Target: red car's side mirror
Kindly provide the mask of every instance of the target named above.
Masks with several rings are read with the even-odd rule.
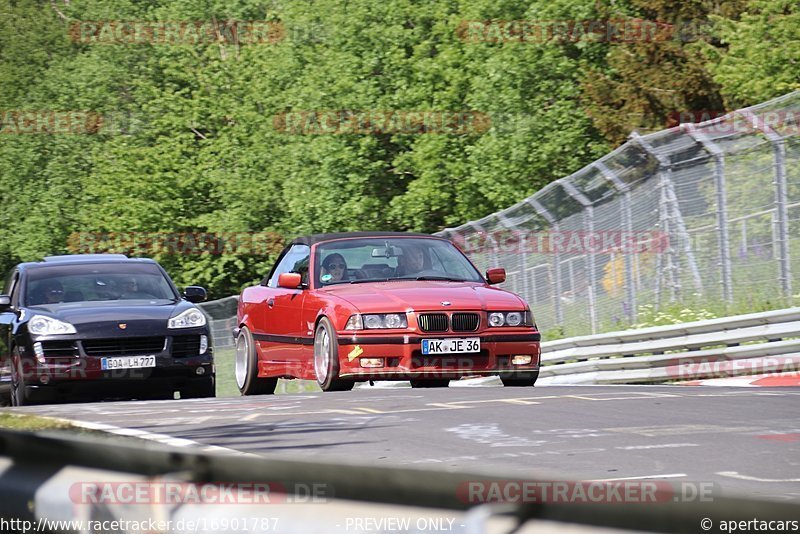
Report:
[[[280,273],[278,281],[278,286],[284,288],[293,289],[297,289],[301,284],[301,275],[298,273]]]
[[[486,271],[486,277],[488,284],[498,284],[504,282],[506,279],[506,273],[504,268],[493,268]]]

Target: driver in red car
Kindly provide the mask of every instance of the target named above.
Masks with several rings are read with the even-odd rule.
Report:
[[[397,276],[409,276],[420,272],[425,269],[425,261],[424,252],[421,248],[413,246],[404,247],[403,254],[398,257],[398,261]]]

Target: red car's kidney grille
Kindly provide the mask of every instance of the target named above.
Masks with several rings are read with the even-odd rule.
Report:
[[[440,313],[432,313],[430,314],[421,314],[418,318],[418,323],[422,331],[427,332],[446,332],[448,329],[448,319],[446,314]]]
[[[451,319],[451,327],[454,332],[468,332],[477,330],[479,325],[479,315],[475,313],[453,313]]]
[[[158,337],[144,337],[101,339],[83,340],[82,342],[85,353],[90,356],[117,356],[154,354],[161,353],[165,344],[165,336]]]

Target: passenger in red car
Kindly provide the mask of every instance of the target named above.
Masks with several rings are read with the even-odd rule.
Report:
[[[328,255],[323,261],[322,266],[324,270],[320,280],[324,283],[331,283],[340,281],[345,278],[347,267],[344,257],[337,253]]]
[[[413,246],[404,247],[403,254],[398,257],[398,267],[397,272],[398,276],[406,276],[418,273],[425,269],[425,261],[424,252],[421,248]]]

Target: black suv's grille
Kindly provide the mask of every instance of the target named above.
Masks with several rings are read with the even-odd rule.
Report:
[[[451,319],[451,324],[453,332],[468,332],[477,330],[479,323],[479,315],[475,313],[453,313]]]
[[[200,348],[200,335],[189,335],[185,336],[174,336],[172,346],[172,357],[183,357],[193,355],[195,356],[199,354]]]
[[[90,356],[114,356],[137,355],[156,354],[162,352],[165,342],[165,337],[144,337],[101,339],[82,340],[82,342],[85,353]]]
[[[438,313],[433,313],[431,314],[421,314],[418,319],[418,322],[421,330],[427,332],[444,332],[448,330],[448,319],[446,314]]]
[[[45,357],[77,357],[79,353],[78,352],[77,344],[75,341],[64,340],[60,341],[45,341],[41,342],[43,351]]]

